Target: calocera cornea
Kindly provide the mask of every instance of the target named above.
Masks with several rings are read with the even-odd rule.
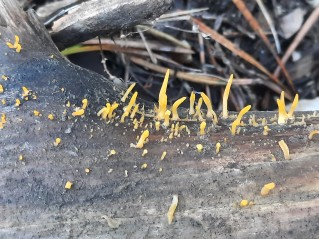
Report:
[[[88,100],[86,98],[82,100],[82,109],[85,110],[87,108],[88,104]]]
[[[22,48],[21,44],[19,43],[20,39],[19,36],[15,35],[15,40],[14,44],[10,43],[11,42],[6,42],[6,45],[11,49],[15,49],[17,53],[21,53],[20,52]]]
[[[53,143],[56,148],[61,142],[61,138],[56,138],[54,143]]]
[[[106,103],[106,106],[101,109],[97,114],[98,117],[102,116],[100,117],[105,120],[106,120],[110,111],[111,107],[110,103]]]
[[[178,114],[177,109],[186,99],[186,97],[183,97],[181,98],[174,102],[174,103],[171,109],[172,113],[172,120],[174,120],[175,121],[180,119]]]
[[[260,194],[262,195],[260,196],[267,196],[271,190],[273,190],[276,186],[277,185],[273,182],[267,184],[265,184],[261,190]]]
[[[220,142],[217,142],[215,147],[216,149],[215,153],[216,152],[217,155],[220,151],[221,146]]]
[[[178,204],[178,195],[173,195],[173,199],[171,205],[170,205],[167,215],[169,225],[170,224],[172,223],[174,218],[174,214]]]
[[[73,182],[69,181],[67,181],[65,185],[65,189],[69,189],[68,190],[72,188],[73,184]]]
[[[133,89],[135,87],[136,83],[134,83],[130,85],[126,91],[121,99],[122,102],[124,103],[126,100],[129,94]]]
[[[72,111],[72,116],[75,117],[84,115],[85,111],[84,109],[80,108],[76,109],[73,113]]]
[[[160,160],[164,160],[165,156],[166,158],[167,152],[165,151],[163,151],[161,156],[160,159]]]
[[[250,110],[251,106],[252,105],[247,105],[249,106],[244,107],[239,113],[235,121],[232,123],[231,128],[231,134],[234,135],[236,134],[236,130],[237,126],[240,126],[241,124],[241,120],[244,114],[245,114]]]
[[[164,115],[164,121],[163,125],[167,127],[169,126],[169,121],[170,117],[169,119],[171,112],[170,110],[166,110],[165,114]]]
[[[121,121],[119,122],[124,123],[126,117],[129,115],[132,108],[135,104],[137,98],[138,92],[135,92],[130,100],[129,104],[124,108],[124,113],[122,114]]]
[[[49,120],[54,120],[54,118],[55,118],[53,114],[49,114],[48,117]]]
[[[263,135],[266,136],[267,136],[269,131],[270,131],[269,127],[266,125],[264,126]]]
[[[227,119],[228,117],[228,99],[230,92],[231,85],[233,80],[233,75],[232,73],[229,79],[225,88],[225,90],[223,96],[223,104],[222,115],[223,119]]]
[[[204,98],[200,97],[196,106],[195,105],[195,109],[196,111],[195,116],[197,116],[199,121],[204,121],[204,117],[203,119],[201,111],[201,107],[203,100],[203,99]]]
[[[19,107],[21,104],[21,103],[20,99],[16,99],[15,102],[15,107]]]
[[[141,137],[140,137],[138,142],[135,146],[135,148],[143,148],[144,144],[145,144],[146,140],[149,136],[149,130],[145,130],[142,134]]]
[[[157,120],[162,120],[165,118],[165,114],[167,110],[167,96],[166,94],[168,82],[169,76],[169,69],[168,69],[165,75],[165,77],[160,90],[158,102],[159,103],[159,107],[157,110],[157,117],[156,115]]]
[[[280,97],[280,99],[277,99],[278,111],[278,124],[286,124],[287,120],[293,118],[293,114],[298,104],[299,97],[297,93],[295,96],[292,105],[288,113],[286,112],[284,95],[284,91],[282,91]]]
[[[160,123],[161,122],[157,121],[155,123],[155,130],[158,131],[160,130]]]
[[[118,108],[119,104],[115,102],[110,106],[110,108],[108,114],[107,113],[108,119],[113,119],[111,118],[115,117],[116,114],[113,112]]]
[[[189,113],[189,115],[191,115],[195,114],[195,109],[194,107],[195,103],[195,99],[196,97],[194,92],[192,90],[190,97]]]
[[[3,93],[4,92],[4,88],[0,83],[0,93]]]
[[[202,92],[201,94],[201,98],[202,97],[205,104],[207,108],[207,112],[206,117],[209,118],[213,119],[213,123],[216,125],[218,122],[218,118],[216,114],[213,109],[212,104],[210,100],[206,94]]]
[[[290,160],[291,158],[289,153],[289,149],[287,145],[284,141],[285,140],[280,140],[278,143],[284,154],[284,158],[287,160]]]
[[[204,120],[202,123],[201,121],[200,128],[200,135],[205,135],[206,122]]]

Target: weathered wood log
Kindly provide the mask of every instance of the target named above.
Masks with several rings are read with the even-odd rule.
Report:
[[[126,118],[126,123],[119,123],[119,117],[109,124],[95,116],[97,111],[108,102],[119,101],[121,88],[101,76],[75,66],[59,55],[50,38],[31,12],[26,14],[18,9],[14,1],[0,0],[0,7],[1,33],[0,52],[8,53],[0,57],[0,72],[9,78],[1,82],[5,92],[0,95],[0,100],[5,99],[7,104],[0,106],[1,112],[6,114],[6,122],[0,132],[0,161],[1,165],[0,182],[0,234],[2,238],[173,238],[315,238],[318,234],[319,193],[318,134],[310,141],[308,137],[310,131],[319,127],[319,116],[313,112],[296,115],[295,122],[282,126],[275,124],[274,112],[253,112],[243,119],[246,124],[235,137],[230,134],[229,126],[232,120],[220,120],[217,127],[208,122],[205,136],[198,136],[199,122],[179,122],[188,126],[191,133],[181,132],[179,137],[169,138],[170,129],[154,130],[154,118],[146,117],[141,128],[134,130],[132,121]],[[143,158],[142,150],[129,146],[136,143],[136,139],[147,126],[150,131],[149,142],[143,147],[149,151]],[[174,194],[179,194],[179,202],[173,223],[169,226],[166,214]],[[256,119],[266,118],[271,130],[267,136],[263,134],[263,127],[260,119],[256,128],[248,123],[248,117],[254,114]],[[85,97],[90,100],[84,117],[72,117],[72,113]],[[5,42],[14,39],[14,34],[19,35],[22,48],[20,54],[9,48]],[[292,160],[285,160],[277,141],[282,139],[288,144]],[[277,186],[267,197],[259,196],[264,183],[275,182]],[[244,208],[237,206],[242,199],[253,201],[254,205]],[[22,94],[22,85],[33,91],[28,100]],[[70,191],[63,188],[68,180],[74,183]],[[222,143],[220,153],[215,153],[216,142]],[[58,136],[63,140],[56,148],[53,143]],[[203,153],[196,150],[196,144],[204,145]],[[14,106],[16,97],[23,103],[18,107]],[[121,116],[123,106],[121,103],[116,115]],[[47,114],[55,114],[55,120],[48,120]],[[34,109],[42,113],[39,118],[33,114]],[[160,160],[163,151],[168,152],[164,160]],[[116,155],[110,155],[110,150],[116,150]],[[140,169],[143,163],[148,165],[146,169]],[[85,168],[90,168],[90,173],[85,173]],[[108,223],[106,218],[116,220]],[[23,155],[23,160],[19,161],[19,155]],[[32,99],[32,95],[36,95],[38,99]],[[72,107],[66,106],[69,100]]]
[[[102,34],[112,34],[117,33],[121,30],[127,29],[139,24],[151,21],[158,17],[168,10],[173,0],[129,0],[91,0],[79,4],[77,8],[71,11],[70,13],[54,22],[51,34],[54,41],[58,48],[62,49],[92,38]]]

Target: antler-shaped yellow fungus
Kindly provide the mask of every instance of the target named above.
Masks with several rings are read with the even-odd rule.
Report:
[[[86,98],[82,100],[82,109],[86,110],[84,109],[86,109],[88,104],[88,100]]]
[[[166,110],[167,104],[167,96],[166,94],[168,82],[169,76],[169,69],[168,69],[165,76],[161,89],[159,95],[159,100],[158,98],[159,104],[159,108],[157,110],[157,119],[160,120],[164,119],[165,115],[167,108]]]
[[[204,135],[205,133],[206,123],[204,120],[202,123],[201,121],[200,128],[200,135]]]
[[[61,142],[61,138],[56,138],[54,144],[54,146],[58,146]]]
[[[196,111],[195,116],[197,116],[199,120],[200,121],[204,121],[204,120],[201,113],[201,107],[203,100],[202,96],[198,101],[197,105],[195,107]]]
[[[315,130],[311,131],[308,137],[309,140],[311,140],[315,134],[319,134],[319,130]]]
[[[110,103],[107,103],[105,108],[104,106],[97,114],[98,117],[100,117],[101,115],[102,119],[106,119],[108,115],[111,108],[111,107]]]
[[[21,103],[20,99],[16,99],[15,102],[15,107],[19,107],[21,104]]]
[[[217,155],[220,151],[220,149],[221,145],[219,141],[217,144],[216,142],[216,153]]]
[[[289,149],[287,145],[284,141],[285,140],[281,140],[278,142],[280,147],[282,150],[284,154],[284,158],[287,160],[290,160],[291,158],[289,153]]]
[[[115,111],[114,110],[118,108],[119,104],[115,102],[111,105],[111,106],[107,115],[108,115],[108,118],[111,119],[116,115],[112,113]]]
[[[134,83],[130,85],[128,89],[127,89],[125,93],[121,99],[122,102],[125,102],[129,94],[133,89],[136,84],[137,83]]]
[[[167,110],[166,111],[164,117],[164,124],[167,128],[169,125],[169,117],[171,113],[171,111]]]
[[[261,195],[264,196],[268,195],[270,191],[274,189],[276,186],[276,184],[272,182],[271,183],[265,184],[261,190]]]
[[[12,49],[13,48],[17,50],[15,51],[19,53],[20,52],[22,48],[20,44],[19,43],[19,38],[16,34],[15,36],[15,40],[14,44],[12,44],[9,42],[6,43],[8,47]]]
[[[195,105],[195,93],[193,92],[191,92],[190,100],[189,115],[191,115],[195,114],[194,103]]]
[[[228,99],[230,91],[230,89],[233,79],[233,75],[232,73],[225,88],[225,90],[223,96],[223,106],[222,115],[223,119],[227,119],[228,117]]]
[[[236,134],[236,130],[237,126],[239,126],[241,124],[241,120],[244,114],[245,114],[250,110],[251,106],[252,105],[247,105],[249,106],[244,107],[239,113],[236,120],[232,123],[231,128],[231,134],[234,135]]]
[[[139,92],[135,92],[130,100],[129,104],[127,104],[129,105],[125,107],[125,112],[123,113],[126,113],[128,115],[130,113],[131,109],[133,106],[135,104],[138,93]]]
[[[178,114],[177,109],[186,99],[186,97],[183,97],[181,98],[174,102],[174,103],[171,110],[172,112],[172,120],[178,120],[180,119]]]
[[[293,102],[290,109],[288,113],[288,117],[289,119],[293,118],[293,114],[298,104],[299,99],[299,95],[297,93],[294,98]]]
[[[207,118],[211,118],[213,119],[213,123],[216,124],[218,123],[218,119],[216,113],[214,111],[210,100],[205,93],[202,92],[201,95],[202,99],[203,97],[204,103],[205,103],[207,108],[207,112],[206,116]]]
[[[277,99],[278,111],[278,124],[285,124],[288,118],[287,112],[286,111],[285,106],[284,91],[282,91],[280,97],[280,99]]]
[[[84,109],[79,109],[75,111],[72,113],[72,115],[73,117],[80,116],[84,115],[85,112]]]
[[[136,104],[133,109],[131,113],[130,118],[133,119],[134,118],[136,113],[138,110],[139,104]]]
[[[27,87],[23,86],[22,89],[23,93],[22,96],[23,98],[28,97],[28,96],[30,92],[30,91]]]
[[[173,195],[173,199],[167,214],[168,219],[168,223],[171,224],[173,220],[175,211],[177,207],[178,203],[178,195]]]
[[[156,131],[159,131],[160,127],[160,122],[158,121],[155,122],[155,127]]]
[[[142,134],[138,142],[135,146],[135,148],[143,148],[145,142],[149,135],[149,130],[145,130]]]

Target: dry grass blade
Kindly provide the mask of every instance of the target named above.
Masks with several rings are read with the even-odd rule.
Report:
[[[285,53],[281,60],[283,63],[284,64],[285,64],[293,52],[300,43],[304,37],[313,25],[314,24],[315,24],[319,16],[319,7],[317,7],[311,14],[302,27],[296,36],[293,41],[288,48]],[[280,71],[280,67],[277,67],[273,74],[276,76],[278,76]]]
[[[192,18],[192,21],[196,24],[197,24],[200,31],[208,36],[234,53],[235,54],[239,56],[243,59],[256,67],[261,71],[264,73],[271,79],[279,86],[281,90],[284,90],[285,88],[279,80],[275,77],[262,65],[254,58],[250,55],[236,46],[230,41],[226,38],[214,30],[209,27],[198,19]],[[284,91],[288,93],[286,95],[289,100],[292,100],[292,96],[288,90]],[[280,95],[281,91],[275,91]]]
[[[258,22],[246,6],[244,2],[241,0],[233,0],[233,2],[239,10],[243,15],[254,31],[258,34],[269,49],[272,54],[276,60],[279,66],[282,70],[291,88],[294,92],[296,91],[291,76],[290,76],[281,60],[278,56],[271,44],[268,38],[262,29],[259,23]]]

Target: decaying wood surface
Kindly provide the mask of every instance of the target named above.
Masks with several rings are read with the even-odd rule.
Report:
[[[319,117],[317,113],[298,113],[294,122],[284,126],[276,126],[273,112],[252,112],[243,119],[247,125],[241,128],[239,135],[231,136],[229,126],[233,119],[222,121],[215,127],[208,123],[206,136],[198,136],[199,122],[186,122],[192,134],[182,132],[180,137],[169,139],[170,129],[155,130],[149,126],[154,119],[146,117],[142,127],[134,131],[129,119],[122,125],[118,119],[110,123],[100,120],[95,113],[107,102],[119,101],[121,87],[112,85],[107,79],[71,64],[59,55],[51,40],[37,23],[36,19],[17,11],[20,23],[6,20],[7,26],[1,25],[1,37],[0,50],[7,53],[5,61],[1,55],[0,72],[8,77],[8,81],[0,81],[5,90],[0,99],[7,99],[7,104],[0,106],[1,112],[6,114],[7,122],[1,130],[0,147],[1,176],[0,181],[0,238],[211,238],[316,238],[319,232],[318,219],[319,211],[318,134],[312,140],[308,139],[309,132],[319,127]],[[149,152],[142,158],[142,150],[130,147],[147,125],[150,130],[149,142],[144,146]],[[23,86],[27,87],[37,96],[36,100],[23,101],[20,107],[14,107],[15,99],[21,96]],[[254,114],[256,119],[267,118],[270,130],[268,136],[263,135],[263,126],[248,125],[248,117]],[[179,202],[172,225],[168,224],[166,215],[174,194],[179,195]],[[19,54],[6,46],[5,42],[14,38],[14,34],[19,35],[23,49]],[[83,97],[90,101],[84,117],[71,117],[76,106],[81,106]],[[277,141],[282,139],[288,144],[292,160],[285,160]],[[264,184],[274,182],[277,186],[268,196],[260,197],[260,191]],[[0,18],[6,16],[3,9],[15,5],[2,0],[0,4]],[[253,201],[255,205],[242,209],[237,205],[243,199]],[[74,183],[72,190],[67,190],[63,187],[68,180]],[[216,142],[222,143],[219,155],[214,152]],[[63,140],[57,148],[52,144],[58,136]],[[196,150],[196,144],[202,144],[205,150],[201,153]],[[33,110],[41,111],[42,117],[34,117]],[[167,151],[166,159],[160,160],[163,151]],[[52,121],[46,117],[51,113],[56,116]],[[108,155],[113,148],[118,154]],[[140,169],[144,162],[148,165],[146,169]],[[90,168],[92,172],[85,174],[85,168]],[[73,105],[66,108],[67,100]],[[19,161],[19,155],[23,155],[24,160]],[[122,105],[116,113],[121,114]],[[168,141],[161,142],[162,137]],[[31,39],[38,45],[34,46]]]
[[[124,0],[92,0],[79,4],[79,7],[73,10],[67,15],[54,22],[51,34],[54,41],[60,50],[75,44],[92,38],[102,34],[111,34],[118,33],[120,28],[123,30],[134,26],[138,24],[153,20],[161,15],[168,10],[173,0],[132,0],[128,1]]]

